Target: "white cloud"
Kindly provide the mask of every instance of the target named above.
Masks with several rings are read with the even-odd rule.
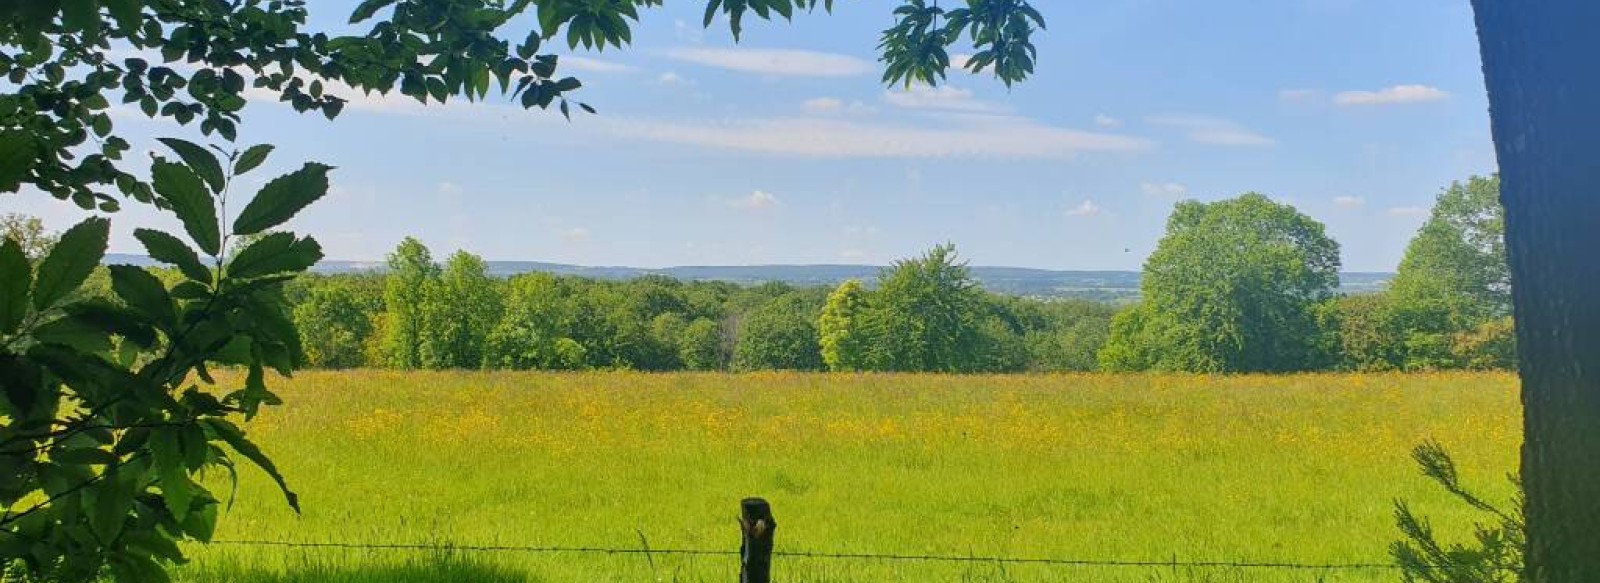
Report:
[[[1420,103],[1440,101],[1448,98],[1450,94],[1437,88],[1424,85],[1413,84],[1395,86],[1375,91],[1347,91],[1336,94],[1333,99],[1334,104],[1341,106],[1370,106]]]
[[[1114,128],[1119,126],[1122,124],[1121,120],[1106,114],[1102,113],[1094,116],[1094,121],[1097,126],[1104,128]]]
[[[1174,127],[1185,132],[1188,138],[1194,142],[1213,145],[1258,147],[1276,145],[1276,140],[1249,129],[1234,121],[1216,117],[1183,115],[1168,115],[1146,118],[1150,124]]]
[[[855,261],[863,259],[868,255],[864,250],[851,248],[852,249],[844,249],[839,251],[838,255],[840,259]]]
[[[677,85],[685,82],[684,78],[675,72],[669,71],[660,74],[657,79],[657,82],[662,85]]]
[[[573,243],[584,243],[591,240],[592,234],[589,230],[583,227],[572,227],[562,232],[562,237],[567,241]]]
[[[1161,183],[1144,182],[1140,184],[1140,189],[1145,195],[1154,196],[1163,196],[1180,197],[1188,194],[1188,188],[1181,184],[1171,182]]]
[[[1066,211],[1066,215],[1072,217],[1085,217],[1099,215],[1103,209],[1091,200],[1086,199],[1080,204]]]
[[[924,109],[953,111],[971,113],[997,113],[1009,111],[1007,107],[975,99],[972,91],[949,85],[934,87],[923,85],[915,85],[905,90],[888,90],[883,95],[884,101],[894,106],[909,109]]]
[[[771,118],[718,120],[671,120],[606,117],[594,118],[615,136],[631,140],[648,140],[779,155],[825,158],[927,158],[974,157],[1018,159],[1067,159],[1083,152],[1126,152],[1147,150],[1152,146],[1147,140],[1120,135],[1083,131],[1042,124],[1025,118],[988,116],[965,116],[933,124],[904,125],[839,118]]]
[[[1281,101],[1295,103],[1301,103],[1318,100],[1322,97],[1322,91],[1314,89],[1285,89],[1278,92],[1278,96]]]
[[[1392,216],[1415,217],[1428,215],[1428,209],[1418,206],[1400,206],[1398,207],[1392,207],[1387,210],[1387,213]]]
[[[734,198],[726,201],[726,205],[732,208],[741,210],[754,211],[764,210],[772,208],[779,204],[777,197],[764,191],[757,190],[746,196]]]
[[[845,103],[840,99],[829,97],[819,97],[807,100],[802,105],[803,109],[809,112],[818,113],[830,113],[842,111],[845,107]]]
[[[1333,199],[1334,204],[1340,208],[1345,209],[1355,209],[1363,207],[1366,201],[1363,197],[1347,196],[1338,196]]]
[[[559,59],[560,66],[565,70],[600,73],[625,73],[635,71],[635,67],[619,63],[576,55],[566,55]]]
[[[800,50],[735,48],[679,48],[669,50],[664,53],[667,58],[713,67],[742,72],[781,76],[854,76],[873,72],[875,68],[871,62],[847,55]]]
[[[442,195],[451,196],[461,195],[465,191],[460,185],[446,181],[447,182],[442,182],[437,185],[437,192]]]

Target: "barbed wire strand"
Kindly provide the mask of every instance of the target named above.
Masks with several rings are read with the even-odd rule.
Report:
[[[1318,570],[1398,570],[1398,565],[1387,563],[1309,563],[1254,561],[1105,560],[1023,557],[848,553],[773,550],[774,557],[840,560],[1029,564],[1063,566],[1224,568]],[[739,556],[739,551],[733,550],[616,548],[571,546],[463,545],[384,543],[301,542],[269,540],[231,539],[211,541],[216,545],[297,548],[317,549],[497,552],[633,555]]]

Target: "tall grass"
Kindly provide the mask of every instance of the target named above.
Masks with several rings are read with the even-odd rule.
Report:
[[[1496,374],[1244,376],[936,376],[930,375],[413,373],[362,371],[309,373],[277,385],[287,404],[265,414],[251,427],[300,493],[305,515],[294,517],[262,476],[245,470],[237,502],[222,518],[218,538],[308,541],[639,547],[641,532],[652,548],[736,549],[738,499],[759,494],[774,504],[780,550],[1183,561],[1385,562],[1394,531],[1391,503],[1402,497],[1446,533],[1466,533],[1469,515],[1415,472],[1410,448],[1429,437],[1449,447],[1465,475],[1493,478],[1514,469],[1521,425],[1514,376]],[[197,560],[177,573],[186,581],[734,581],[737,567],[733,557],[481,554],[443,557],[424,552],[304,550],[216,546],[191,549]],[[776,569],[780,581],[1392,581],[1393,572],[1075,567],[784,559]]]

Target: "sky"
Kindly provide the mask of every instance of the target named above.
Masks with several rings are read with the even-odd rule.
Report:
[[[278,144],[269,164],[252,174],[254,185],[312,159],[335,166],[330,194],[289,224],[318,238],[331,259],[380,260],[405,236],[416,236],[441,257],[460,248],[491,259],[648,267],[793,263],[885,263],[951,241],[972,264],[1064,269],[1138,270],[1160,238],[1173,203],[1184,199],[1215,200],[1253,191],[1266,194],[1322,221],[1341,246],[1345,270],[1391,272],[1443,186],[1496,168],[1470,7],[1465,0],[1192,0],[1036,1],[1050,27],[1036,36],[1040,59],[1034,77],[1010,89],[991,77],[955,71],[945,86],[905,90],[883,86],[874,48],[894,3],[884,0],[838,1],[834,14],[800,15],[791,23],[749,24],[737,45],[723,23],[699,27],[703,2],[678,1],[643,13],[630,48],[568,53],[561,68],[586,84],[576,95],[600,112],[567,120],[554,113],[521,110],[502,98],[424,107],[409,98],[353,95],[344,115],[334,122],[253,98],[240,131],[240,144]],[[0,212],[30,212],[58,230],[82,218],[84,212],[37,192],[0,198]],[[114,118],[138,148],[155,148],[155,136],[199,137],[190,130],[123,110]],[[114,216],[113,252],[140,252],[130,233],[134,225],[177,223],[135,202]],[[354,0],[312,2],[313,25],[339,30]]]

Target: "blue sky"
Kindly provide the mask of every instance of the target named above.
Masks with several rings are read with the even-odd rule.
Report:
[[[955,73],[942,88],[898,91],[882,87],[873,49],[892,3],[880,0],[839,1],[835,15],[806,15],[791,23],[749,25],[737,46],[723,27],[699,28],[700,2],[678,1],[644,15],[631,48],[564,59],[565,70],[587,83],[580,95],[601,113],[565,121],[555,114],[522,111],[500,100],[424,107],[400,98],[360,98],[333,124],[265,101],[248,107],[240,142],[280,145],[259,180],[312,159],[337,166],[332,194],[291,224],[321,239],[331,259],[380,260],[404,235],[416,235],[442,256],[459,247],[492,259],[644,266],[779,263],[883,263],[950,240],[975,264],[1071,269],[1138,269],[1159,238],[1172,203],[1184,198],[1217,199],[1248,191],[1264,192],[1324,222],[1341,245],[1347,270],[1392,270],[1441,186],[1495,168],[1470,9],[1466,0],[1122,0],[1103,2],[1038,1],[1051,26],[1039,36],[1040,62],[1034,78],[1009,90],[992,78]],[[68,205],[35,193],[5,199],[2,208],[42,215],[57,229],[82,215]],[[133,204],[118,217],[114,251],[139,251],[127,231],[154,214]],[[186,135],[186,131],[123,114],[118,122],[131,136]],[[318,21],[342,23],[353,1],[313,2]]]

